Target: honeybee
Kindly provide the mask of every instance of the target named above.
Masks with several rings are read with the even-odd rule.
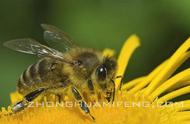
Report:
[[[72,39],[65,33],[56,27],[51,25],[43,24],[41,25],[44,30],[44,38],[47,44],[58,43],[64,46],[64,50],[60,51],[54,49],[40,43],[32,39],[18,39],[5,42],[3,45],[13,50],[29,54],[33,54],[39,57],[39,61],[31,65],[23,72],[19,78],[18,82],[17,87],[18,92],[24,96],[24,99],[12,106],[12,111],[15,113],[24,109],[31,102],[41,95],[46,95],[49,93],[55,94],[61,98],[60,96],[64,96],[66,95],[74,99],[75,101],[80,103],[80,107],[82,111],[94,118],[91,114],[86,102],[100,101],[113,102],[115,93],[115,85],[114,81],[117,64],[116,60],[112,57],[105,57],[100,51],[88,48],[81,48],[74,44]]]

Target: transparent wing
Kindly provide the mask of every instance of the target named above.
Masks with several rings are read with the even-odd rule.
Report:
[[[60,48],[62,45],[66,51],[70,49],[71,48],[76,47],[75,43],[74,45],[73,42],[73,41],[66,33],[54,26],[45,24],[41,24],[41,26],[44,30],[44,40],[49,44],[47,45],[58,47]]]
[[[39,57],[51,57],[59,59],[64,59],[62,53],[54,49],[53,49],[41,44],[38,42],[32,39],[16,39],[14,40],[8,41],[4,43],[4,47],[5,46],[13,50],[29,54],[33,54],[38,56]]]

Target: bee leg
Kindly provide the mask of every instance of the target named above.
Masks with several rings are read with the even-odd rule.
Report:
[[[60,104],[63,100],[62,95],[60,94],[56,94],[57,99]]]
[[[95,119],[91,114],[89,109],[87,105],[82,98],[82,97],[76,87],[71,87],[72,94],[73,94],[75,99],[80,105],[81,110],[85,112],[87,114],[89,114],[92,119],[92,120],[96,120]]]
[[[115,99],[115,84],[114,80],[111,80],[112,85],[113,83],[113,89],[112,93],[111,97],[112,95],[112,101],[111,99],[112,105]]]
[[[13,104],[12,111],[14,113],[19,112],[20,111],[27,107],[30,103],[31,102],[36,98],[43,92],[47,89],[44,88],[40,88],[36,90],[32,92],[31,92],[25,96],[23,100],[21,101],[20,101],[14,105]]]

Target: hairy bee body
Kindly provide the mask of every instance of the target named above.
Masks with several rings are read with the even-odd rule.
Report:
[[[68,76],[63,74],[62,73],[62,69],[64,65],[65,64],[61,62],[51,58],[46,57],[41,59],[36,63],[31,65],[30,65],[21,75],[18,81],[17,87],[19,92],[20,93],[24,95],[25,95],[33,90],[37,87],[47,87],[52,85],[56,85],[56,84],[61,82],[65,82]]]
[[[54,87],[63,86],[61,89],[66,88],[72,84],[73,84],[82,89],[87,87],[87,90],[90,90],[87,85],[87,82],[90,78],[93,72],[94,68],[102,61],[103,57],[100,52],[97,51],[92,49],[76,48],[75,48],[63,54],[65,58],[77,62],[73,65],[71,65],[56,59],[45,57],[41,59],[36,63],[29,66],[21,75],[18,81],[17,87],[19,92],[20,93],[24,95],[28,94],[29,93],[35,89],[39,87]],[[87,92],[89,91],[84,91]]]
[[[21,39],[17,39],[5,42],[4,45],[9,48],[19,52],[36,55],[41,59],[39,61],[31,65],[23,72],[19,78],[17,86],[18,92],[24,96],[23,100],[15,104],[12,109],[13,112],[17,112],[23,109],[28,106],[28,103],[36,99],[39,95],[44,96],[52,93],[58,96],[58,97],[67,95],[70,98],[80,103],[80,108],[86,113],[90,115],[93,120],[94,118],[90,113],[90,111],[86,103],[97,101],[105,101],[107,102],[114,101],[115,89],[115,85],[114,81],[117,65],[116,60],[112,57],[107,56],[103,56],[102,52],[93,49],[87,48],[82,48],[77,46],[72,43],[73,40],[66,34],[59,29],[51,25],[42,24],[42,28],[44,29],[44,39],[48,44],[57,43],[64,46],[65,52],[61,52],[55,49],[42,44],[34,40],[29,38]]]

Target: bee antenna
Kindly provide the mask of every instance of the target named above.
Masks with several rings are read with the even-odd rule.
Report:
[[[121,78],[121,81],[119,86],[119,90],[121,90],[123,83],[123,76],[121,75],[119,75],[114,78],[115,79]]]

